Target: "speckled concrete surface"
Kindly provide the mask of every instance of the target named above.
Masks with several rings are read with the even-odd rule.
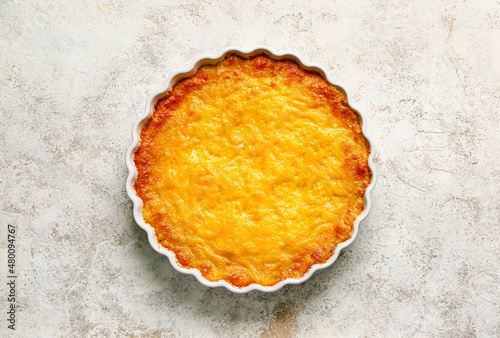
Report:
[[[461,336],[500,337],[500,135],[500,61],[499,5],[492,1],[378,1],[366,0],[319,2],[269,1],[243,4],[233,1],[56,1],[1,1],[0,8],[0,115],[2,122],[0,164],[1,217],[0,232],[0,313],[7,312],[6,247],[7,222],[16,222],[18,251],[17,331],[7,330],[6,315],[0,315],[0,334],[23,337],[112,336],[226,336],[231,337],[340,336]],[[230,45],[248,48],[258,45],[297,52],[308,61],[321,65],[349,91],[351,102],[366,114],[376,150],[379,179],[373,194],[373,210],[361,226],[358,238],[331,268],[319,272],[303,285],[286,287],[275,294],[233,294],[224,289],[207,289],[191,277],[175,272],[165,257],[154,252],[132,217],[132,205],[125,193],[125,152],[131,141],[131,128],[143,109],[147,96],[177,70],[188,67],[201,55],[218,53]]]

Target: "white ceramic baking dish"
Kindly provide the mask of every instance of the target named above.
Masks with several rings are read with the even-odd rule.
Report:
[[[126,162],[129,172],[126,184],[126,190],[134,205],[133,210],[134,217],[139,226],[147,232],[149,241],[154,250],[168,257],[172,265],[177,271],[195,276],[200,283],[209,287],[217,287],[222,286],[236,293],[244,293],[254,290],[269,292],[277,291],[285,285],[302,283],[309,279],[317,270],[326,268],[333,264],[339,255],[340,251],[352,243],[357,235],[360,222],[367,216],[371,206],[370,194],[375,184],[376,178],[376,172],[373,163],[374,151],[373,144],[366,134],[366,120],[362,113],[358,112],[349,102],[350,107],[357,111],[361,118],[363,133],[370,145],[371,151],[368,161],[373,177],[371,183],[368,187],[364,196],[364,209],[354,222],[351,239],[338,245],[332,256],[326,263],[313,265],[303,277],[296,279],[289,278],[278,283],[273,286],[265,286],[254,284],[240,288],[222,280],[216,282],[210,281],[203,277],[200,271],[196,269],[187,269],[177,264],[177,259],[174,253],[158,244],[154,228],[145,222],[142,215],[143,201],[137,196],[134,185],[138,175],[134,162],[134,155],[140,143],[140,132],[152,114],[156,103],[162,98],[166,96],[175,84],[181,80],[195,74],[199,67],[206,65],[214,65],[223,59],[229,52],[245,57],[250,57],[263,54],[276,60],[289,59],[294,60],[302,69],[318,73],[330,83],[345,91],[342,86],[330,79],[321,67],[307,63],[302,62],[303,58],[289,52],[277,52],[265,47],[248,50],[244,50],[236,48],[231,48],[216,56],[207,56],[200,59],[190,68],[171,77],[162,88],[157,90],[148,98],[144,112],[133,127],[133,141],[126,154]]]

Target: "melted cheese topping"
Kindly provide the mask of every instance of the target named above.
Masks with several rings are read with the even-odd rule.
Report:
[[[363,195],[372,177],[367,162],[370,147],[362,134],[358,115],[348,106],[345,95],[318,75],[302,70],[293,62],[273,60],[264,56],[246,59],[231,55],[217,66],[204,66],[193,76],[177,84],[169,94],[156,105],[154,113],[141,135],[141,144],[134,160],[139,173],[135,188],[144,203],[143,219],[155,228],[159,243],[174,252],[181,266],[199,269],[205,278],[212,281],[225,280],[240,288],[255,282],[268,287],[284,279],[302,277],[313,264],[327,262],[338,244],[350,238],[354,221],[363,209]]]

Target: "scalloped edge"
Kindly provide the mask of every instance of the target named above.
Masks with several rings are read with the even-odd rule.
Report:
[[[336,261],[341,250],[350,245],[356,238],[360,223],[369,213],[371,206],[371,199],[370,194],[376,184],[376,173],[373,161],[375,151],[372,142],[366,133],[367,126],[365,116],[350,103],[344,87],[330,79],[325,71],[319,66],[302,62],[303,58],[294,53],[288,52],[277,52],[265,47],[257,47],[250,50],[244,50],[237,48],[229,48],[224,51],[221,56],[206,56],[198,60],[187,70],[176,74],[169,78],[165,85],[158,89],[148,98],[144,112],[134,125],[132,133],[133,141],[126,154],[126,163],[129,173],[126,182],[126,191],[133,204],[133,213],[135,220],[140,227],[146,231],[151,247],[159,253],[167,256],[174,269],[184,274],[193,275],[202,284],[208,287],[224,287],[235,293],[246,293],[253,290],[258,290],[264,292],[274,292],[289,284],[300,284],[309,279],[315,271],[329,267]],[[197,268],[185,268],[178,265],[175,253],[159,245],[154,229],[144,221],[142,214],[143,202],[136,194],[134,184],[138,175],[134,162],[134,157],[140,141],[140,133],[151,114],[157,101],[165,96],[174,84],[185,78],[192,76],[202,66],[215,64],[222,60],[229,52],[245,57],[250,57],[263,54],[276,60],[292,59],[303,69],[318,73],[331,84],[342,90],[346,95],[349,106],[359,114],[362,124],[362,132],[370,146],[370,154],[368,160],[368,165],[372,173],[372,179],[370,184],[367,188],[364,197],[364,209],[354,222],[352,234],[350,239],[339,244],[330,258],[327,262],[313,265],[302,278],[289,278],[271,286],[263,286],[259,284],[253,284],[240,288],[233,285],[223,280],[214,282],[205,279]]]

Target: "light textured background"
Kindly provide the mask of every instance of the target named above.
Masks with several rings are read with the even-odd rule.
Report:
[[[9,221],[18,225],[18,324],[16,333],[19,337],[116,336],[230,336],[234,337],[275,336],[385,336],[500,337],[500,113],[500,38],[499,5],[493,1],[384,1],[360,0],[319,2],[275,1],[248,2],[230,1],[52,1],[5,1],[0,2],[0,143],[2,147],[0,154],[0,313],[6,312],[6,228]],[[131,204],[125,192],[125,152],[131,141],[132,125],[142,112],[148,95],[176,71],[185,69],[203,54],[217,54],[230,45],[248,48],[258,45],[297,52],[308,62],[320,64],[349,92],[351,102],[367,116],[369,134],[374,141],[379,179],[373,193],[373,210],[361,226],[358,237],[331,268],[318,272],[302,286],[288,286],[274,294],[253,293],[241,295],[202,286],[193,277],[176,273],[165,258],[151,250],[145,233],[133,222]],[[7,335],[5,316],[0,314],[0,335]]]

